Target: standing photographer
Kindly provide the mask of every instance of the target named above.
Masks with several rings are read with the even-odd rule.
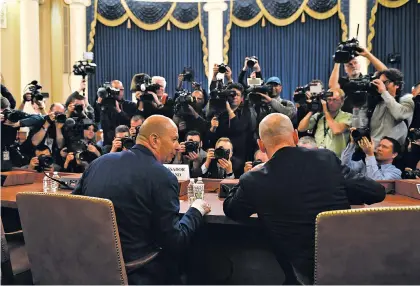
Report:
[[[5,97],[9,101],[11,110],[12,109],[14,109],[16,105],[16,102],[13,96],[7,88],[2,84],[0,84],[1,89],[0,90],[0,94]]]
[[[192,130],[194,131],[190,131],[186,134],[185,141],[180,143],[180,149],[174,159],[173,164],[185,164],[189,165],[190,175],[191,178],[196,178],[202,176],[202,172],[201,167],[204,161],[206,160],[207,154],[202,148],[202,143],[201,136],[199,132]]]
[[[292,101],[281,99],[280,95],[282,91],[282,83],[278,77],[271,77],[266,81],[265,85],[270,86],[273,91],[273,95],[268,95],[259,93],[263,101],[267,103],[271,107],[273,112],[281,113],[287,116],[291,119],[295,118],[296,112],[296,108]]]
[[[232,84],[233,83],[232,74],[231,68],[228,66],[223,64],[217,65],[219,64],[214,64],[213,71],[213,75],[209,90],[217,89],[218,87],[218,81],[217,76],[219,73],[224,75],[225,76],[227,80],[227,84],[226,85]]]
[[[61,167],[59,165],[55,164],[52,156],[51,151],[48,146],[44,145],[38,145],[35,150],[35,157],[33,157],[30,161],[29,165],[21,167],[24,169],[35,170],[38,172],[49,172],[60,171]]]
[[[250,78],[258,78],[263,79],[261,71],[261,68],[259,64],[258,58],[254,56],[250,57],[246,57],[244,63],[244,65],[238,77],[238,83],[242,84],[245,90],[249,87],[246,81],[245,76],[248,69],[252,69],[252,71],[250,75]]]
[[[322,107],[322,111],[314,114],[310,110],[300,122],[298,128],[298,132],[303,132],[311,129],[314,136],[318,147],[328,149],[334,152],[339,157],[341,156],[341,152],[346,148],[349,136],[348,130],[351,125],[352,114],[345,112],[341,110],[344,100],[344,94],[343,90],[340,89],[336,90],[329,90],[333,92],[333,96],[327,98],[327,101],[321,99]]]
[[[112,145],[107,145],[103,147],[104,154],[110,153],[114,153],[124,151],[128,149],[129,149],[135,144],[133,140],[130,136],[130,132],[128,127],[124,125],[119,125],[115,130],[115,136],[112,142]],[[126,146],[125,142],[126,140],[132,140]],[[130,148],[125,147],[129,145]]]
[[[354,105],[352,99],[350,95],[350,90],[347,89],[347,85],[351,79],[363,78],[363,75],[360,70],[360,66],[359,59],[356,57],[344,64],[344,69],[347,76],[345,77],[339,77],[340,63],[335,63],[334,67],[329,80],[329,89],[335,89],[342,88],[346,95],[342,109],[342,110],[346,112],[352,113]],[[382,71],[388,68],[377,58],[365,48],[359,47],[360,51],[357,54],[366,58],[374,66],[377,71]]]
[[[46,115],[44,98],[43,97],[41,93],[39,92],[42,88],[42,86],[38,85],[38,81],[32,81],[31,83],[27,85],[24,89],[22,101],[19,107],[18,106],[18,110],[23,111],[29,114],[37,114]]]
[[[378,98],[379,102],[374,109],[370,122],[371,136],[377,145],[383,136],[391,137],[398,141],[403,146],[405,142],[410,124],[412,120],[414,109],[414,102],[411,94],[402,95],[402,91],[404,86],[403,75],[398,69],[388,69],[378,73],[379,79],[375,79],[372,83],[377,88],[380,98]]]
[[[92,107],[90,105],[86,104],[86,100],[84,96],[79,94],[74,94],[69,100],[67,105],[66,106],[66,114],[67,118],[88,118],[94,121],[94,111]]]

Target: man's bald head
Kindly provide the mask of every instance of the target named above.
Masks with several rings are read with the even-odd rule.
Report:
[[[272,154],[282,147],[292,146],[296,146],[297,142],[297,135],[293,127],[291,120],[286,116],[282,114],[278,113],[274,113],[265,117],[261,122],[259,126],[259,134],[264,148],[262,149],[267,149],[267,154],[271,153]]]
[[[140,128],[136,143],[144,146],[148,148],[160,162],[164,163],[165,162],[171,161],[176,154],[180,147],[178,141],[178,130],[175,124],[172,120],[167,117],[160,115],[154,115],[147,118],[143,123]]]

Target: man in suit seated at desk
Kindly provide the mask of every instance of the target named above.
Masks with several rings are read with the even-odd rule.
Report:
[[[241,177],[237,186],[232,189],[224,202],[224,211],[227,216],[236,220],[242,220],[257,212],[259,220],[269,235],[274,252],[286,276],[285,284],[313,284],[315,219],[319,213],[332,210],[349,209],[351,204],[374,203],[382,201],[385,197],[385,190],[383,186],[376,182],[355,173],[348,168],[341,165],[340,161],[333,152],[325,149],[311,150],[304,148],[295,148],[298,141],[298,135],[288,117],[281,114],[269,114],[260,124],[259,130],[260,138],[258,142],[260,149],[268,154],[269,161],[263,167],[258,166]]]
[[[179,185],[176,177],[166,168],[161,164],[172,160],[179,148],[177,127],[171,119],[160,115],[154,115],[146,119],[140,128],[136,141],[137,145],[127,151],[106,154],[92,162],[83,174],[79,183],[73,193],[88,196],[110,199],[114,206],[124,260],[130,262],[143,258],[149,254],[160,250],[159,256],[141,268],[128,274],[129,284],[143,285],[154,284],[180,284],[178,263],[182,256],[182,251],[187,248],[192,237],[203,222],[203,216],[210,211],[210,205],[202,200],[196,200],[182,218],[179,217]]]

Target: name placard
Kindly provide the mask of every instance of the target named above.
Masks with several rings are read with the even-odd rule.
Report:
[[[164,166],[170,170],[177,178],[179,180],[189,180],[190,178],[189,166],[185,164],[164,164]]]

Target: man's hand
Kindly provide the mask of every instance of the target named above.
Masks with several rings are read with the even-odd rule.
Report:
[[[367,156],[374,156],[374,146],[372,142],[370,141],[365,137],[363,137],[358,143],[360,147],[364,152],[366,155]]]
[[[5,119],[5,118],[4,114],[0,114],[0,119],[2,123]]]
[[[11,120],[6,120],[4,123],[4,125],[10,126],[14,128],[19,128],[20,126],[20,121],[16,122],[15,123],[10,121]]]
[[[349,135],[350,139],[350,143],[352,144],[356,143],[354,141],[354,138],[352,136],[352,132],[358,128],[352,127],[349,129],[350,133]]]
[[[247,66],[247,62],[249,59],[249,57],[246,57],[244,61],[243,71],[246,71],[248,67]]]
[[[68,154],[67,149],[67,147],[64,148],[60,150],[60,154],[62,158],[66,158]]]
[[[215,80],[218,73],[219,66],[217,65],[219,64],[214,64],[213,71],[213,79]]]
[[[358,54],[364,57],[368,57],[371,53],[365,48],[364,47],[361,47],[359,48],[363,51],[359,52],[358,53]]]
[[[62,129],[64,125],[64,123],[61,123],[55,122],[56,129]]]
[[[137,131],[136,127],[130,127],[129,132],[130,132],[130,136],[132,137],[136,136],[137,132]]]
[[[75,159],[75,156],[73,152],[69,152],[71,153],[68,153],[66,159],[66,163],[69,163]]]
[[[121,113],[122,110],[121,109],[119,105],[119,103],[116,99],[115,101],[115,105],[117,113]]]
[[[381,94],[385,92],[386,91],[386,87],[383,81],[379,79],[376,79],[372,81],[372,85],[373,83],[377,88],[378,92]]]
[[[232,82],[232,72],[230,67],[228,66],[226,66],[226,70],[225,74],[228,81],[228,82]]]
[[[210,204],[205,201],[201,199],[196,199],[198,200],[195,200],[191,206],[191,207],[195,208],[200,211],[200,212],[203,216],[211,211],[211,207]]]
[[[249,161],[245,163],[244,169],[244,173],[245,173],[251,170],[252,168],[252,163],[253,162]]]
[[[199,157],[198,153],[194,152],[192,152],[188,153],[185,157],[190,161],[195,161],[199,159]]]
[[[211,126],[210,130],[211,132],[215,132],[218,126],[219,126],[219,122],[217,117],[213,117],[211,121]]]
[[[211,148],[207,150],[207,157],[205,163],[206,168],[208,169],[212,160],[215,159],[214,153],[214,149],[212,148]]]
[[[40,100],[35,100],[35,104],[37,105],[40,110],[45,109],[45,102],[43,100],[39,101]]]
[[[178,77],[178,84],[182,83],[182,82],[184,79],[184,75],[183,74],[179,74]]]
[[[56,116],[54,112],[50,112],[48,115],[49,119],[53,122],[55,121],[55,118]]]
[[[110,152],[112,153],[114,152],[118,152],[120,148],[121,150],[122,148],[122,143],[120,138],[114,138],[113,142],[112,143],[112,147]]]
[[[264,101],[266,103],[270,103],[272,100],[272,98],[265,94],[261,93],[256,93],[261,96],[263,102]]]
[[[39,165],[39,162],[38,157],[33,157],[30,161],[28,168],[28,169],[33,170]]]
[[[178,127],[180,131],[183,131],[187,129],[186,121],[183,120],[179,122]]]
[[[325,100],[321,99],[322,109],[323,107],[323,112],[326,113],[328,112],[327,102]]]
[[[185,153],[186,152],[185,143],[186,142],[181,142],[180,144],[180,148],[178,152],[181,153]]]
[[[72,113],[73,111],[74,113],[75,105],[74,103],[70,103],[67,108],[68,112]]]
[[[98,150],[93,144],[89,144],[87,147],[87,149],[88,151],[93,153],[99,157],[100,156],[100,152]]]
[[[253,68],[255,72],[260,72],[261,70],[261,68],[258,61],[255,62],[257,63],[255,63]]]
[[[229,160],[227,160],[223,158],[218,160],[218,164],[225,170],[227,174],[229,174],[233,172],[232,162]]]

